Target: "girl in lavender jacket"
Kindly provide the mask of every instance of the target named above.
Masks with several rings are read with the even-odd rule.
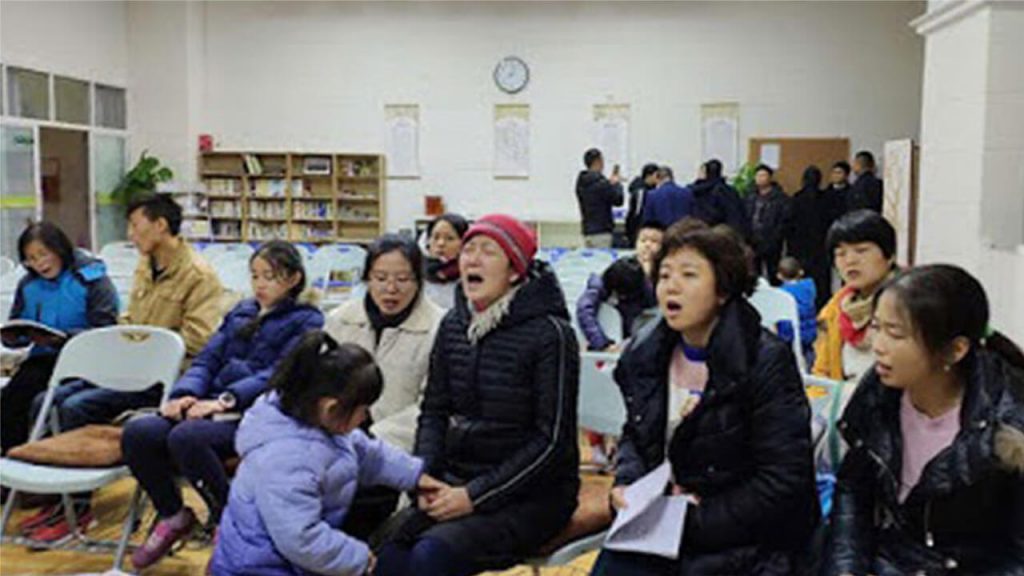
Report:
[[[368,407],[380,396],[383,385],[381,373],[369,352],[353,344],[339,344],[322,331],[313,331],[284,359],[270,382],[271,392],[261,397],[246,415],[239,428],[235,445],[243,460],[231,489],[228,505],[221,520],[216,547],[209,567],[213,575],[295,575],[316,574],[346,576],[371,573],[376,561],[367,544],[343,533],[340,529],[358,486],[382,485],[405,491],[419,487],[428,491],[437,482],[422,473],[423,461],[367,435],[359,428],[366,419]]]

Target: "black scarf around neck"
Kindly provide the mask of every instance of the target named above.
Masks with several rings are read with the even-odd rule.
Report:
[[[395,328],[401,325],[410,317],[416,306],[419,297],[419,293],[415,296],[409,306],[397,315],[389,316],[384,315],[373,300],[371,295],[367,293],[364,299],[364,306],[370,322],[375,334],[375,343],[379,345],[383,331],[388,328]]]

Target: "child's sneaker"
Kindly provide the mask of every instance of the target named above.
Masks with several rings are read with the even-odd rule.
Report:
[[[184,538],[188,537],[196,523],[196,518],[191,508],[185,507],[173,516],[159,521],[143,545],[132,554],[132,563],[137,570],[141,570],[150,566],[155,563],[171,550],[175,543]]]
[[[63,515],[63,506],[60,504],[54,504],[43,507],[36,513],[20,521],[18,525],[18,530],[26,535],[30,532],[44,525],[56,523]]]
[[[72,530],[61,508],[61,514],[58,521],[42,524],[27,532],[26,537],[38,543],[49,545],[57,545],[72,537]],[[76,514],[79,532],[83,534],[97,524],[90,508],[84,506],[80,511],[76,505]]]

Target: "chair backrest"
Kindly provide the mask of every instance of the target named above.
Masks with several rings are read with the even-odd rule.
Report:
[[[49,381],[49,387],[32,435],[32,439],[38,439],[45,425],[55,389],[65,379],[76,378],[85,380],[98,387],[123,392],[136,392],[145,390],[158,383],[164,386],[164,399],[177,378],[185,352],[184,342],[178,334],[167,329],[149,326],[123,325],[88,330],[70,339],[61,350]]]
[[[597,320],[604,334],[616,342],[621,342],[623,338],[623,331],[622,318],[617,309],[611,304],[605,302],[600,305],[598,311]]]
[[[581,365],[579,395],[578,422],[581,427],[600,433],[617,436],[621,434],[626,418],[626,409],[621,392],[613,377],[613,372],[619,355],[595,352],[586,352],[581,354]]]
[[[353,245],[338,244],[323,246],[314,253],[310,267],[307,272],[311,285],[323,290],[326,298],[330,299],[334,295],[346,293],[358,286],[361,282],[366,255],[366,251],[360,247]]]
[[[253,247],[245,243],[210,243],[202,252],[202,256],[211,264],[222,256],[228,255],[240,259],[248,260],[255,251]]]
[[[251,274],[248,259],[243,259],[232,256],[222,256],[215,261],[215,263],[211,263],[214,267],[223,287],[244,297],[251,295]]]
[[[136,260],[138,257],[138,250],[132,242],[128,241],[116,241],[105,245],[100,249],[99,257],[106,262],[108,262],[113,259],[119,259]]]
[[[591,272],[600,274],[607,267],[614,262],[615,256],[610,251],[593,249],[579,249],[563,254],[556,263],[556,270],[566,270],[576,268],[581,268]]]
[[[769,286],[759,285],[749,301],[760,314],[762,325],[775,333],[779,321],[786,321],[791,323],[793,335],[792,346],[801,373],[806,373],[807,369],[800,336],[800,320],[796,301],[794,297],[786,291]]]

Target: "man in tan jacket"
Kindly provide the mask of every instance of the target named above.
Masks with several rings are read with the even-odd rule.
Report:
[[[180,206],[168,196],[157,194],[140,197],[128,207],[128,238],[139,248],[140,258],[135,274],[129,306],[122,318],[122,323],[158,326],[178,332],[185,341],[188,357],[193,357],[201,350],[222,320],[222,287],[214,269],[179,235],[182,217]]]

